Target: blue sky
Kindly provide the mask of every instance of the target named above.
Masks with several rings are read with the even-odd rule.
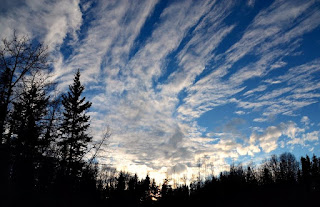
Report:
[[[0,37],[10,37],[14,28],[20,34],[26,34],[34,40],[41,41],[48,45],[53,63],[50,77],[59,83],[58,88],[63,92],[71,82],[76,69],[80,69],[82,73],[81,81],[86,85],[86,95],[93,105],[90,111],[92,128],[91,133],[97,140],[108,126],[113,134],[108,141],[109,145],[100,161],[114,167],[143,175],[148,173],[160,180],[173,174],[186,175],[190,178],[198,171],[197,164],[200,160],[203,171],[209,167],[217,173],[226,169],[231,162],[241,163],[259,162],[273,154],[292,152],[298,157],[307,154],[319,154],[320,118],[320,1],[303,0],[247,1],[96,1],[16,1],[6,0],[0,7]]]

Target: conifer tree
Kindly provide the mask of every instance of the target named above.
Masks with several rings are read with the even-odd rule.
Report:
[[[17,163],[13,155],[13,151],[18,149],[11,146],[12,138],[11,134],[12,130],[11,124],[9,123],[12,119],[12,114],[15,107],[13,104],[20,96],[19,86],[24,82],[26,77],[32,76],[35,72],[45,70],[49,68],[49,63],[48,58],[47,47],[40,44],[36,45],[29,39],[25,36],[19,38],[14,31],[13,37],[9,39],[3,39],[0,43],[0,161],[1,165],[0,172],[0,194],[8,198],[11,180],[12,178],[12,166]],[[32,125],[31,122],[28,123]]]
[[[35,74],[30,80],[30,83],[25,84],[19,99],[13,102],[14,108],[10,121],[10,134],[13,150],[13,157],[15,161],[12,168],[13,183],[17,184],[17,189],[25,191],[20,193],[30,192],[35,187],[36,176],[36,172],[41,164],[41,159],[42,155],[40,151],[40,145],[43,134],[44,119],[47,112],[47,106],[49,98],[45,92],[45,84],[43,84],[42,80]],[[29,81],[25,79],[25,83]]]
[[[121,171],[118,178],[117,179],[117,191],[119,192],[123,192],[125,189],[125,177],[123,172]]]
[[[69,86],[69,90],[67,94],[62,96],[62,104],[64,108],[63,117],[61,128],[62,135],[61,140],[59,144],[62,148],[62,160],[66,168],[66,175],[76,175],[79,169],[82,157],[83,157],[86,151],[88,143],[90,142],[92,138],[87,132],[87,130],[90,126],[89,122],[90,116],[87,115],[86,112],[90,107],[92,103],[88,101],[85,101],[85,97],[81,97],[84,90],[84,86],[80,83],[80,71],[78,70],[74,78],[73,84]]]

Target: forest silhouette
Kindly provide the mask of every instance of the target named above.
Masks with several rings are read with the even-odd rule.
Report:
[[[144,179],[126,172],[118,171],[110,166],[98,164],[97,154],[108,137],[108,133],[97,142],[93,142],[88,130],[90,126],[90,117],[87,112],[92,103],[86,100],[83,95],[84,87],[80,81],[80,70],[75,73],[73,81],[66,93],[56,92],[56,84],[49,81],[49,75],[44,72],[51,68],[47,48],[40,44],[33,43],[26,37],[18,38],[15,34],[11,39],[2,41],[0,52],[0,198],[0,206],[135,206],[319,206],[320,188],[320,159],[317,155],[301,157],[298,161],[292,153],[284,153],[279,156],[273,155],[257,167],[254,163],[245,166],[240,164],[232,164],[229,171],[222,172],[217,176],[211,175],[202,180],[200,175],[189,183],[185,182],[172,187],[170,178],[165,179],[161,185],[157,184],[148,174]]]

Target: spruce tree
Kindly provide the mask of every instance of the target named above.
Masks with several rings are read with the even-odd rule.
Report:
[[[0,41],[0,161],[1,165],[0,170],[0,194],[4,197],[8,197],[9,193],[11,179],[12,177],[12,167],[14,163],[16,163],[13,153],[14,147],[10,144],[12,140],[10,126],[9,120],[10,122],[14,107],[13,103],[19,96],[19,86],[24,82],[25,78],[33,74],[37,71],[47,70],[49,67],[47,48],[40,44],[38,45],[34,44],[31,40],[26,37],[18,37],[14,31],[14,34],[11,38]]]
[[[64,167],[66,167],[65,172],[67,175],[71,175],[76,176],[81,166],[81,160],[85,153],[88,145],[92,138],[87,132],[90,125],[89,122],[90,116],[87,115],[86,112],[90,107],[92,103],[88,101],[85,101],[85,97],[81,97],[84,90],[84,86],[80,83],[80,71],[78,70],[74,78],[73,84],[69,86],[69,90],[67,94],[62,96],[62,104],[64,108],[63,117],[63,121],[61,126],[62,138],[59,144],[62,148],[62,159]]]
[[[43,134],[44,119],[47,112],[47,106],[49,98],[45,92],[45,85],[41,82],[35,74],[31,80],[31,84],[25,84],[22,92],[17,100],[13,102],[14,108],[10,118],[10,137],[12,149],[12,155],[14,159],[14,163],[11,170],[12,174],[13,183],[15,186],[15,190],[20,191],[20,193],[25,194],[32,191],[36,185],[36,181],[39,181],[36,175],[39,168],[42,164],[42,155],[39,149],[41,145],[41,141]],[[25,82],[29,82],[26,79]]]

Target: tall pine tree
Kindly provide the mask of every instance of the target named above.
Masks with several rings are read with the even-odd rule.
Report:
[[[84,87],[80,81],[80,72],[79,69],[75,75],[73,84],[69,86],[69,90],[67,94],[62,96],[62,104],[64,108],[63,117],[63,121],[61,126],[62,138],[59,144],[62,148],[62,159],[65,170],[66,175],[77,176],[77,175],[81,169],[81,160],[85,153],[88,145],[92,138],[87,132],[87,130],[90,126],[89,122],[90,116],[86,115],[86,112],[90,107],[92,103],[88,101],[85,101],[85,97],[81,97],[82,92],[84,91]]]
[[[31,40],[26,37],[17,37],[15,32],[11,39],[3,39],[0,43],[0,161],[1,165],[0,170],[0,201],[2,196],[7,198],[9,194],[10,184],[10,180],[12,176],[12,165],[16,162],[13,153],[14,147],[11,146],[12,140],[10,126],[9,122],[14,108],[13,103],[19,96],[19,87],[25,80],[25,78],[33,74],[37,71],[47,70],[49,67],[47,48],[40,44],[38,45],[33,44]],[[30,121],[29,124],[33,124]]]
[[[25,79],[23,89],[18,99],[13,102],[14,108],[10,118],[10,132],[8,133],[10,136],[10,144],[12,147],[12,157],[14,160],[11,170],[12,184],[13,182],[16,191],[22,195],[27,195],[27,192],[30,193],[35,190],[35,186],[39,185],[35,183],[39,180],[36,175],[39,168],[42,164],[42,155],[39,149],[41,145],[41,139],[43,135],[44,120],[47,113],[47,106],[49,98],[45,92],[46,86],[40,78],[39,79],[36,73],[29,79]]]

